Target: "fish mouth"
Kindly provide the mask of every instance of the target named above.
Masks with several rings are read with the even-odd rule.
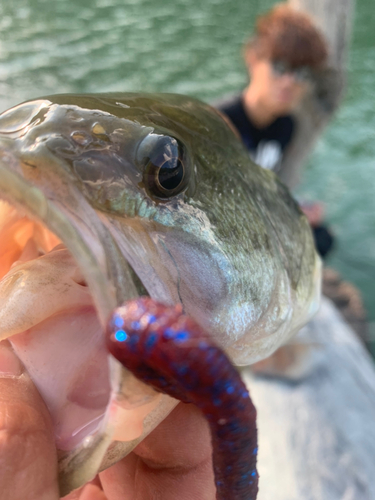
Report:
[[[114,308],[127,300],[138,296],[142,287],[97,213],[77,190],[64,177],[60,178],[60,189],[46,191],[42,186],[27,178],[28,168],[15,152],[3,146],[1,150],[0,169],[0,341],[9,341],[41,394],[51,414],[59,459],[61,494],[66,494],[91,479],[100,469],[104,469],[124,456],[168,414],[177,402],[156,392],[138,380],[120,365],[106,350],[104,336],[105,325]]]

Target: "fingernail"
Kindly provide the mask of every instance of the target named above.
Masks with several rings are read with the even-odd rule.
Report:
[[[0,377],[4,378],[9,377],[19,377],[23,372],[23,365],[15,354],[9,342],[7,341],[2,341],[0,344]]]

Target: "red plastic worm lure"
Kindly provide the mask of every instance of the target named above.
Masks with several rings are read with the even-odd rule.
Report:
[[[117,309],[110,319],[107,334],[107,339],[110,352],[129,370],[137,377],[157,390],[185,402],[192,403],[199,407],[209,422],[213,448],[213,463],[217,493],[216,500],[255,500],[258,489],[258,474],[256,470],[257,446],[256,411],[248,392],[238,373],[222,350],[210,341],[209,337],[193,320],[182,313],[181,306],[169,307],[161,304],[150,298],[140,298],[129,302]]]

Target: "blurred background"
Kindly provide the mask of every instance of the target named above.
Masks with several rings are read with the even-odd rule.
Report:
[[[256,16],[276,3],[269,0],[199,0],[56,0],[0,0],[0,111],[27,99],[55,93],[72,93],[138,91],[152,91],[185,93],[209,102],[241,89],[247,84],[247,73],[241,58],[242,44],[252,30]],[[375,25],[372,0],[357,1],[348,65],[348,82],[346,95],[337,115],[320,139],[304,170],[303,181],[296,194],[308,200],[320,200],[325,203],[326,217],[337,238],[337,245],[327,262],[361,290],[369,318],[372,350],[375,354],[375,118],[375,47],[373,40]]]

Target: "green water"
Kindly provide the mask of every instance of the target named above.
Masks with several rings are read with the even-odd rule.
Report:
[[[247,80],[241,57],[241,45],[250,31],[257,14],[272,5],[272,1],[237,0],[233,3],[225,0],[79,0],[0,0],[0,110],[4,109],[21,101],[45,94],[72,92],[151,91],[187,93],[209,101],[242,88]],[[361,0],[357,6],[349,64],[348,92],[339,113],[322,138],[307,166],[300,192],[310,199],[319,199],[325,202],[327,217],[337,237],[338,246],[329,263],[361,289],[371,321],[375,319],[375,300],[373,283],[375,279],[375,123],[374,79],[375,61],[373,0]]]

